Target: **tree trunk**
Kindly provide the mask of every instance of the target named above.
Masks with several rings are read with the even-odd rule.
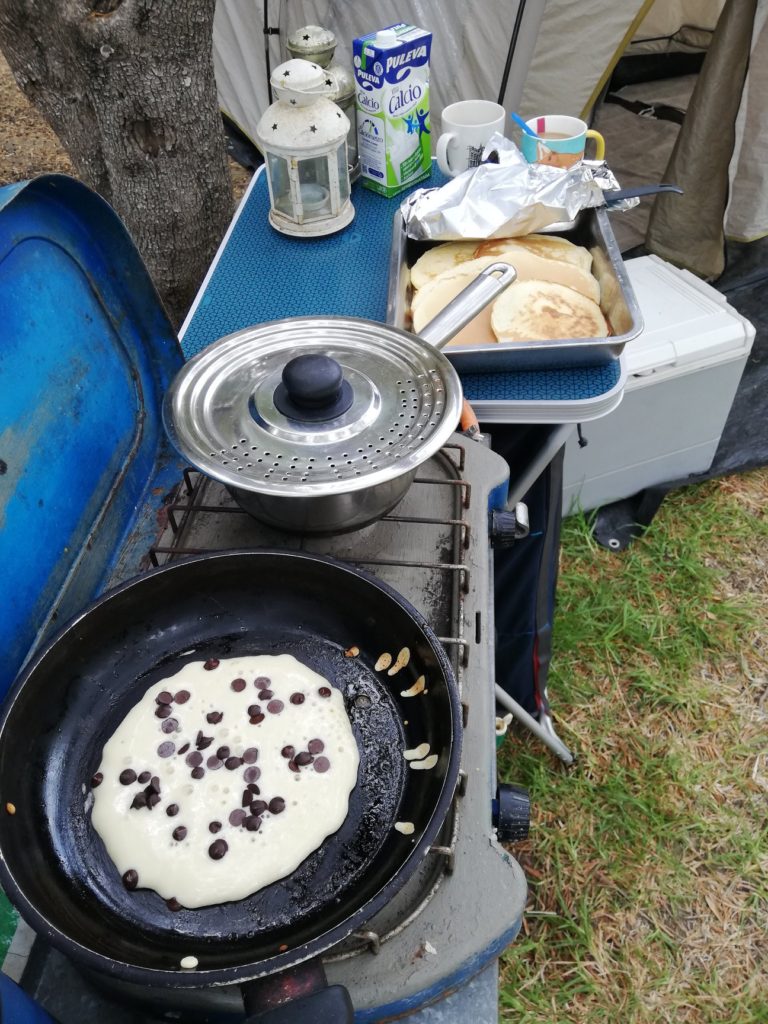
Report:
[[[109,201],[121,216],[141,252],[173,322],[180,323],[208,267],[232,214],[232,194],[212,63],[212,28],[215,0],[0,0],[0,45],[21,89],[54,129],[71,158],[79,177]]]

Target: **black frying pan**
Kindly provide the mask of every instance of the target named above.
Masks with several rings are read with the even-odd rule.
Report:
[[[418,612],[383,582],[330,559],[290,552],[254,551],[216,554],[191,559],[148,573],[103,596],[63,629],[22,674],[4,706],[0,720],[0,883],[32,927],[79,963],[143,985],[198,987],[260,978],[292,968],[341,940],[374,914],[408,879],[439,831],[454,792],[459,766],[461,722],[457,687],[442,646]],[[344,825],[286,878],[239,902],[173,913],[152,890],[127,892],[90,823],[86,802],[89,781],[100,761],[102,746],[127,711],[151,684],[176,671],[186,661],[237,654],[290,653],[341,688],[361,753],[358,780]],[[401,752],[426,740],[440,757],[432,771],[409,770]],[[380,653],[410,647],[410,664],[393,678],[372,668]],[[404,699],[399,695],[424,672],[429,694]],[[392,829],[396,819],[415,822],[411,838]],[[180,970],[180,960],[190,954],[200,961],[197,970]],[[361,651],[356,658],[343,654],[353,644]]]

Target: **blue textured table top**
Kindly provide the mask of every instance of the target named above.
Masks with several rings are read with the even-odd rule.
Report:
[[[254,324],[290,316],[317,315],[355,316],[385,322],[388,266],[394,215],[404,196],[386,199],[357,184],[353,187],[354,222],[341,232],[324,238],[293,238],[278,233],[268,223],[269,197],[265,173],[259,173],[239,210],[182,333],[182,348],[189,358],[223,336]],[[618,361],[602,367],[559,370],[469,374],[462,377],[465,394],[470,401],[537,402],[584,402],[586,406],[614,388],[620,379],[620,365]],[[430,181],[419,183],[418,188],[442,183],[436,170]]]

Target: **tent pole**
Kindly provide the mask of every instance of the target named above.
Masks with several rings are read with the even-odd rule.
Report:
[[[509,46],[504,69],[497,102],[503,105],[505,95],[513,58],[519,36],[526,5],[527,0],[519,0],[516,15]]]
[[[269,0],[263,0],[263,29],[265,53],[265,59],[268,99],[270,106],[273,101],[273,97],[271,83],[271,67],[269,47],[270,36],[279,33],[279,28],[273,28],[269,26]]]

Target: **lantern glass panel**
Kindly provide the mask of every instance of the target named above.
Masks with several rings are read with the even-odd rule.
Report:
[[[303,211],[303,221],[324,218],[332,214],[331,193],[327,155],[298,160],[299,186]]]
[[[347,147],[344,141],[337,150],[337,162],[340,198],[341,205],[348,199],[350,194]]]
[[[267,152],[269,176],[272,188],[273,204],[276,210],[290,217],[294,217],[295,213],[293,209],[291,195],[289,169],[287,160],[273,153]]]

